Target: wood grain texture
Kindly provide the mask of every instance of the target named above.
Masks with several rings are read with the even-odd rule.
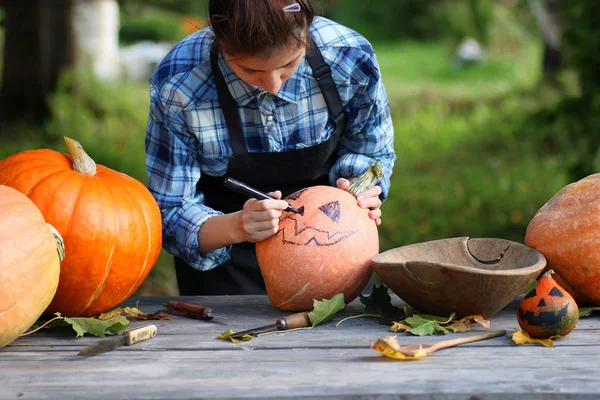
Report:
[[[576,329],[552,348],[530,345],[516,346],[505,336],[441,350],[421,361],[403,362],[385,358],[369,348],[369,342],[393,333],[372,318],[349,319],[336,328],[335,324],[344,317],[362,313],[365,307],[356,299],[330,323],[311,329],[265,335],[237,345],[215,337],[227,329],[241,330],[270,323],[286,314],[271,306],[266,296],[221,296],[217,297],[142,297],[129,299],[123,305],[136,306],[148,313],[159,310],[169,300],[186,299],[214,309],[214,321],[205,321],[173,316],[171,320],[152,321],[158,328],[158,335],[150,340],[89,358],[75,356],[82,347],[100,339],[93,337],[74,338],[74,333],[47,330],[19,339],[0,351],[0,399],[79,399],[108,398],[112,399],[289,398],[426,399],[542,399],[595,398],[600,391],[600,376],[596,371],[600,359],[600,320],[596,315],[582,319]],[[491,318],[491,329],[505,329],[511,333],[517,326],[515,301]],[[398,334],[400,344],[428,343],[473,334],[464,333],[430,337],[418,337],[406,334]],[[145,325],[146,321],[134,321],[131,326]],[[488,330],[474,326],[474,331],[483,332]],[[401,301],[394,296],[394,304],[401,306]]]

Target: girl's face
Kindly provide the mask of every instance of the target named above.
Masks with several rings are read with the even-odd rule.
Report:
[[[224,53],[225,58],[229,65],[239,78],[252,85],[259,87],[272,94],[277,94],[283,83],[295,73],[303,59],[305,52],[305,47],[285,47],[273,52],[269,57],[250,55],[232,55]]]

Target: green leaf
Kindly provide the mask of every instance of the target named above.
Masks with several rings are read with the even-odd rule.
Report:
[[[87,333],[104,338],[106,332],[110,332],[116,334],[128,326],[129,322],[125,316],[117,315],[106,320],[101,320],[94,318],[73,317],[73,318],[64,317],[64,322],[72,326],[78,337],[82,336]]]
[[[440,333],[447,334],[450,332],[439,323],[447,320],[447,318],[440,321],[440,317],[427,316],[419,315],[414,315],[409,317],[404,320],[404,323],[410,325],[410,329],[405,330],[415,335],[423,336],[426,335],[432,335],[435,333]]]
[[[313,311],[309,312],[309,316],[312,326],[313,327],[321,323],[327,322],[333,318],[337,312],[341,310],[345,307],[344,298],[343,293],[339,293],[330,299],[323,299],[322,301],[314,300],[313,303]]]
[[[579,308],[579,317],[586,317],[590,316],[591,313],[595,311],[600,311],[600,307],[585,307],[583,308]]]
[[[390,325],[393,321],[397,321],[406,318],[404,311],[392,305],[391,301],[391,297],[388,291],[388,287],[380,283],[376,283],[373,287],[372,293],[368,296],[359,295],[360,300],[365,306],[365,314],[376,314],[380,316],[379,323],[381,324]]]

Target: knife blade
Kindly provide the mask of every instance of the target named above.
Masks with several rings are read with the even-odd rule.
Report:
[[[149,325],[129,330],[123,334],[116,337],[99,341],[85,347],[76,355],[81,356],[92,356],[113,350],[122,346],[129,346],[142,341],[150,339],[156,335],[157,331],[157,327],[154,325]]]

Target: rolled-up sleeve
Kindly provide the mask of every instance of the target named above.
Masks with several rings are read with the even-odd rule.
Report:
[[[349,178],[361,175],[376,161],[380,161],[383,168],[384,175],[378,182],[382,189],[381,200],[384,201],[387,197],[390,185],[390,179],[396,158],[394,150],[394,133],[388,100],[381,77],[375,54],[371,52],[364,52],[357,65],[367,78],[365,83],[356,92],[346,107],[348,122],[344,133],[340,139],[338,147],[339,158],[330,172],[330,181],[333,185],[339,177]]]
[[[146,151],[146,167],[148,178],[148,188],[155,198],[161,211],[163,232],[163,247],[170,253],[183,259],[192,267],[198,270],[208,270],[220,265],[227,260],[230,246],[221,248],[209,253],[199,253],[198,234],[201,226],[208,219],[222,213],[204,205],[204,195],[195,189],[201,175],[200,165],[194,155],[197,151],[197,138],[187,133],[180,109],[175,105],[170,105],[159,93],[155,87],[151,86],[150,98],[151,102],[145,143]]]

